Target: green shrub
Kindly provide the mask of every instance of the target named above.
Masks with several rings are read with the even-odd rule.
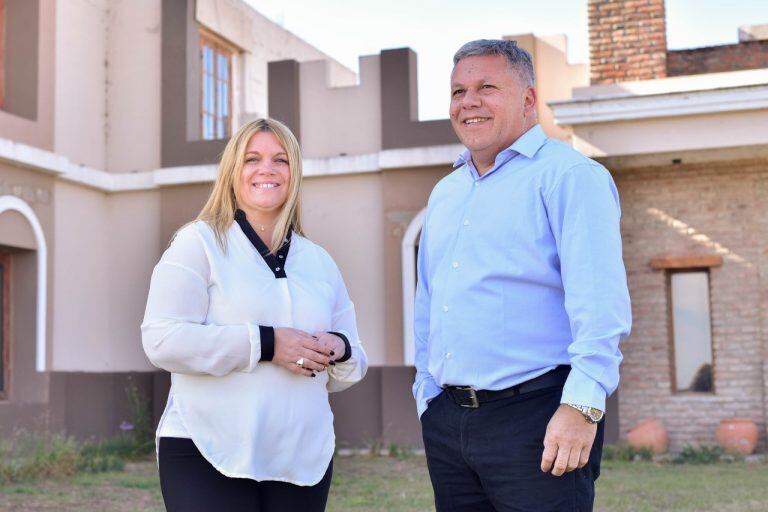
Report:
[[[673,459],[673,463],[678,464],[713,464],[719,462],[723,455],[723,450],[718,446],[702,446],[696,447],[688,445]]]
[[[61,435],[43,434],[34,434],[20,430],[5,439],[0,439],[0,484],[33,480],[71,476],[79,471],[92,473],[110,471],[120,471],[124,468],[125,460],[143,458],[154,450],[154,436],[150,413],[149,401],[142,397],[135,385],[131,382],[126,389],[129,409],[129,421],[124,421],[120,426],[122,433],[116,437],[96,442],[79,443],[72,439]]]
[[[18,431],[0,443],[0,483],[20,482],[34,479],[55,478],[73,475],[77,472],[79,457],[79,447],[74,440],[58,435],[36,435],[23,431]]]
[[[78,471],[89,473],[95,473],[115,471],[123,471],[125,464],[123,459],[114,455],[96,452],[82,453],[78,461]]]
[[[637,448],[627,445],[604,445],[602,456],[602,460],[609,461],[620,461],[629,462],[641,460],[642,461],[648,461],[652,460],[653,454],[649,448]]]
[[[99,443],[99,450],[127,459],[134,459],[143,457],[154,451],[155,445],[155,434],[152,426],[150,402],[140,394],[138,389],[134,383],[130,382],[125,391],[128,399],[129,419],[121,423],[120,428],[122,432],[119,436]]]

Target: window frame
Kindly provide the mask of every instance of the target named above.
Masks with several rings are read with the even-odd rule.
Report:
[[[670,378],[672,394],[680,394],[715,395],[717,391],[715,379],[716,372],[715,333],[713,327],[713,300],[712,269],[721,267],[723,263],[722,256],[715,254],[680,254],[662,256],[650,259],[650,267],[654,270],[664,270],[666,294],[668,342],[671,374]],[[678,389],[677,380],[677,372],[675,354],[675,345],[673,316],[674,312],[672,300],[672,274],[680,272],[706,272],[708,277],[709,311],[712,371],[712,387],[710,391],[703,392]]]
[[[2,357],[2,372],[0,372],[0,382],[2,382],[2,389],[0,389],[0,401],[4,401],[9,399],[10,391],[11,357],[10,321],[11,281],[12,277],[11,266],[11,258],[9,253],[5,252],[0,252],[0,273],[2,273],[2,285],[0,288],[0,308],[2,308],[2,317],[0,323],[0,336],[2,336],[2,345],[0,348],[0,357]]]
[[[220,36],[203,27],[199,27],[199,67],[200,93],[199,106],[200,110],[199,121],[199,133],[202,140],[221,140],[229,138],[232,133],[233,76],[232,76],[234,56],[238,53],[238,48]],[[217,131],[218,122],[222,117],[218,111],[219,100],[218,93],[219,72],[218,61],[219,54],[225,56],[227,60],[227,80],[226,84],[227,96],[227,113],[223,136],[219,137]],[[205,85],[206,71],[204,65],[204,51],[206,47],[211,47],[214,52],[214,68],[213,73],[214,85],[214,112],[208,112],[205,108]],[[206,115],[212,115],[214,125],[213,138],[206,138],[204,123]]]
[[[712,288],[711,269],[708,265],[704,267],[676,268],[668,268],[665,273],[666,285],[667,307],[667,324],[669,343],[670,371],[671,392],[674,394],[716,395],[716,389],[714,376],[715,374],[715,363],[714,334],[712,320]],[[693,391],[689,389],[679,389],[677,379],[676,348],[676,344],[674,324],[674,307],[672,295],[672,277],[674,274],[691,273],[699,273],[701,272],[706,273],[707,277],[707,287],[709,311],[710,347],[711,372],[712,376],[712,386],[710,390],[706,391]]]

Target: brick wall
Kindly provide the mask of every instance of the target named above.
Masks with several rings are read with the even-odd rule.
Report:
[[[764,68],[768,68],[768,40],[744,42],[737,44],[671,51],[667,52],[667,76],[676,76]]]
[[[760,429],[760,447],[765,450],[768,361],[768,204],[768,161],[712,166],[688,166],[620,171],[614,174],[622,199],[624,250],[634,314],[633,333],[623,346],[625,356],[620,391],[620,429],[623,438],[629,428],[642,419],[652,417],[659,419],[669,431],[672,451],[678,451],[687,444],[716,444],[714,432],[722,418],[747,417],[757,422]],[[718,254],[723,255],[723,266],[712,269],[710,275],[715,394],[672,393],[672,372],[665,272],[649,268],[650,259],[660,256]]]
[[[588,7],[590,42],[590,71],[592,84],[601,84],[666,77],[667,50],[664,0],[589,0]]]

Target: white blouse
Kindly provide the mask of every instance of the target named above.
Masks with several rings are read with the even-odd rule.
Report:
[[[279,279],[236,222],[226,231],[227,253],[217,245],[213,230],[204,222],[198,221],[181,229],[153,271],[142,331],[143,348],[153,364],[172,373],[172,383],[168,403],[158,428],[158,436],[190,437],[205,458],[225,476],[288,482],[299,485],[314,485],[322,479],[334,452],[333,416],[328,401],[328,392],[341,391],[362,379],[367,369],[367,357],[359,341],[354,310],[339,270],[327,251],[294,232],[282,271],[286,277]],[[335,331],[346,335],[351,347],[351,358],[317,373],[315,378],[299,375],[270,362],[261,361],[260,326],[296,328],[310,333]]]

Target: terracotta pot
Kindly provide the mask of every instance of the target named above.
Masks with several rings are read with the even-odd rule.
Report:
[[[759,433],[757,426],[754,421],[744,418],[735,418],[721,421],[716,430],[716,437],[718,442],[725,452],[734,455],[748,455],[754,452],[758,441]]]
[[[627,443],[635,449],[648,448],[655,454],[659,454],[666,453],[668,449],[669,439],[665,428],[659,421],[651,419],[647,419],[640,422],[630,429],[627,435]]]

